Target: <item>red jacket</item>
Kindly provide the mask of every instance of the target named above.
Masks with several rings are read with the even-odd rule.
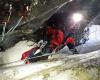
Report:
[[[66,41],[66,44],[72,43],[70,44],[75,44],[75,41],[73,37],[68,37]]]
[[[58,29],[50,27],[47,29],[47,36],[50,37],[51,41],[51,43],[49,47],[54,49],[61,44],[62,44],[63,38],[64,40],[64,35],[62,31]]]

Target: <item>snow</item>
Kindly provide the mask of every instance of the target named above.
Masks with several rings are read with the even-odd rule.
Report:
[[[88,69],[87,67],[93,65],[91,66],[95,65],[94,66],[99,66],[96,64],[100,64],[100,53],[99,53],[100,51],[96,51],[94,52],[85,54],[73,55],[68,56],[63,54],[59,54],[61,55],[57,57],[60,57],[60,59],[56,61],[50,61],[52,62],[47,61],[43,62],[39,62],[31,64],[26,65],[22,65],[14,67],[0,69],[0,72],[3,72],[1,73],[0,74],[0,80],[21,80],[19,79],[24,80],[88,80],[88,78],[91,79],[91,77],[95,76],[94,78],[98,77],[97,72],[98,74],[98,69],[96,67],[94,68],[90,68]],[[87,70],[82,68],[81,67],[82,71],[81,69],[80,71],[79,64],[81,65],[81,64],[85,67],[87,68]],[[79,68],[75,68],[75,71],[74,68],[75,66]],[[78,74],[77,76],[75,75]],[[57,55],[59,55],[58,53]],[[96,62],[95,60],[96,58]],[[92,59],[92,63],[91,61]],[[82,77],[83,75],[83,79]],[[85,76],[87,77],[84,77]]]
[[[56,76],[52,77],[51,77],[47,80],[77,80],[79,79],[75,76],[74,76],[72,71],[71,70],[67,70],[67,71],[61,73]]]
[[[100,49],[100,25],[91,25],[93,26],[89,27],[89,40],[84,44],[77,47],[77,49],[79,52],[79,53],[83,54],[81,53],[86,53],[98,50]]]
[[[0,56],[0,64],[3,64],[12,62],[20,60],[23,53],[28,50],[32,48],[34,46],[28,46],[33,44],[33,42],[29,41],[21,41],[19,42],[15,45],[15,46],[10,48],[4,52],[0,52],[0,54],[3,56]]]
[[[100,25],[92,25],[89,29],[90,33],[89,31],[90,36],[89,34],[89,39],[88,43],[90,43],[99,42],[100,40]]]

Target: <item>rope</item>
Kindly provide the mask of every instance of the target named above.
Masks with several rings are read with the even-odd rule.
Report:
[[[54,10],[54,13],[58,11],[59,9],[68,3],[74,0],[70,0],[68,1],[64,2],[66,3],[60,4],[60,5],[53,8],[48,11],[47,11],[40,15],[36,17],[35,17],[28,21],[20,25],[21,26],[26,24],[32,21],[45,15],[49,13]],[[32,4],[32,6],[33,6],[33,5]],[[59,8],[59,6],[60,6],[60,7]]]
[[[10,4],[9,13],[9,15],[7,21],[8,23],[11,17],[12,11],[12,4]]]
[[[2,34],[2,42],[4,40],[5,32],[5,31],[7,24],[9,21],[11,17],[12,11],[12,4],[10,4],[9,11],[9,15],[7,21],[5,22],[4,23]]]
[[[22,21],[23,17],[22,15],[21,17],[18,21],[16,25],[11,28],[6,34],[8,34],[10,32],[14,31],[20,23]]]
[[[6,27],[7,23],[5,22],[3,27],[2,36],[2,42],[4,40],[5,32]]]

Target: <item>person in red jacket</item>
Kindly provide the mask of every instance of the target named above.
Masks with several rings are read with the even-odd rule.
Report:
[[[28,64],[26,63],[37,61],[44,58],[44,59],[49,57],[47,56],[45,56],[41,58],[42,57],[37,58],[33,59],[35,58],[32,59],[32,57],[40,56],[46,53],[50,53],[55,49],[62,44],[64,37],[63,30],[62,32],[59,28],[48,26],[49,27],[44,27],[46,28],[43,33],[45,32],[45,34],[40,35],[43,36],[47,39],[44,39],[49,43],[43,48],[42,52],[39,53],[35,55],[33,54],[34,50],[35,49],[37,48],[33,48],[28,51],[26,51],[26,52],[22,54],[22,56],[21,60],[23,60],[27,58],[31,58],[24,63]],[[43,32],[38,32],[41,33]],[[41,38],[40,40],[42,40]],[[40,37],[39,36],[39,38],[40,38]]]
[[[69,49],[70,50],[74,53],[72,54],[79,54],[76,49],[75,46],[75,39],[73,37],[73,33],[69,33],[66,39],[65,45],[67,45]]]
[[[56,27],[48,26],[46,29],[46,33],[48,44],[44,49],[44,51],[42,52],[46,53],[50,53],[55,49],[62,44],[64,38],[64,34],[63,31]]]
[[[69,48],[70,49],[74,49],[75,45],[75,41],[74,38],[73,38],[71,33],[69,34],[68,35],[65,43]]]
[[[63,30],[62,32],[59,28],[53,27],[49,27],[51,26],[47,27],[47,31],[46,29],[47,33],[47,37],[49,38],[49,42],[48,40],[49,44],[48,49],[50,49],[50,53],[51,52],[56,48],[62,44],[64,37],[64,35]]]

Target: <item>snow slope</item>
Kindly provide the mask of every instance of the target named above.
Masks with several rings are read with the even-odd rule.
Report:
[[[84,44],[77,47],[78,51],[82,54],[82,53],[86,53],[98,50],[100,49],[100,25],[91,25],[93,26],[89,27],[89,40]]]
[[[29,46],[33,44],[33,42],[29,41],[21,41],[19,42],[15,45],[15,46],[10,48],[4,52],[0,52],[0,64],[3,64],[12,62],[17,61],[21,59],[22,53],[23,53],[33,47],[34,46]]]
[[[96,51],[94,52],[89,53],[85,54],[75,55],[66,56],[66,54],[61,54],[57,57],[60,59],[56,60],[58,59],[55,59],[47,61],[41,62],[25,65],[15,66],[17,67],[1,68],[0,71],[0,80],[99,80],[100,70],[100,51]]]

